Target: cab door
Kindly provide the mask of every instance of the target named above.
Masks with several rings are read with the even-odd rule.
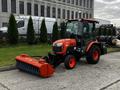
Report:
[[[83,45],[84,49],[85,49],[89,42],[93,41],[94,37],[94,23],[84,22],[83,23],[83,31],[82,29],[83,35]]]

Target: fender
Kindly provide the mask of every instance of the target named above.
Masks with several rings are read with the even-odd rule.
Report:
[[[99,44],[97,40],[95,41],[91,41],[89,42],[85,51],[88,52],[92,46],[92,45],[97,44]]]

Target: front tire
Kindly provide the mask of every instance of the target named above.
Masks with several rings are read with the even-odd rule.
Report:
[[[76,64],[77,64],[76,59],[73,55],[67,55],[65,59],[64,64],[66,68],[67,69],[71,69],[75,68]]]
[[[101,52],[99,47],[94,45],[95,46],[91,46],[93,47],[87,52],[86,58],[88,63],[91,64],[97,64],[98,63],[100,58],[100,54]]]

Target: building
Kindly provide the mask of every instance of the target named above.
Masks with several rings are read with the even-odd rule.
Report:
[[[49,17],[58,19],[62,20],[63,19],[68,19],[85,18],[92,18],[94,17],[93,12],[94,14],[94,0],[0,0],[0,27],[3,27],[7,25],[8,24],[8,20],[11,13],[14,13],[16,15],[29,15],[38,16]]]

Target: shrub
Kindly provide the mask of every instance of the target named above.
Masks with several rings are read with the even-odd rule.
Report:
[[[60,38],[63,39],[65,38],[66,28],[66,23],[64,22],[62,22],[60,26],[61,30],[60,31]]]
[[[17,44],[18,42],[18,31],[16,22],[15,18],[13,14],[10,15],[10,16],[8,28],[7,33],[8,42],[11,44]]]
[[[53,42],[59,39],[59,34],[58,25],[56,21],[53,26],[52,37],[52,42]]]
[[[47,42],[47,37],[48,39],[47,34],[47,30],[45,22],[45,18],[44,20],[43,18],[40,30],[40,42],[45,43]]]
[[[27,43],[30,44],[34,44],[35,42],[35,33],[33,25],[33,21],[31,17],[30,17],[28,22],[27,33]]]

